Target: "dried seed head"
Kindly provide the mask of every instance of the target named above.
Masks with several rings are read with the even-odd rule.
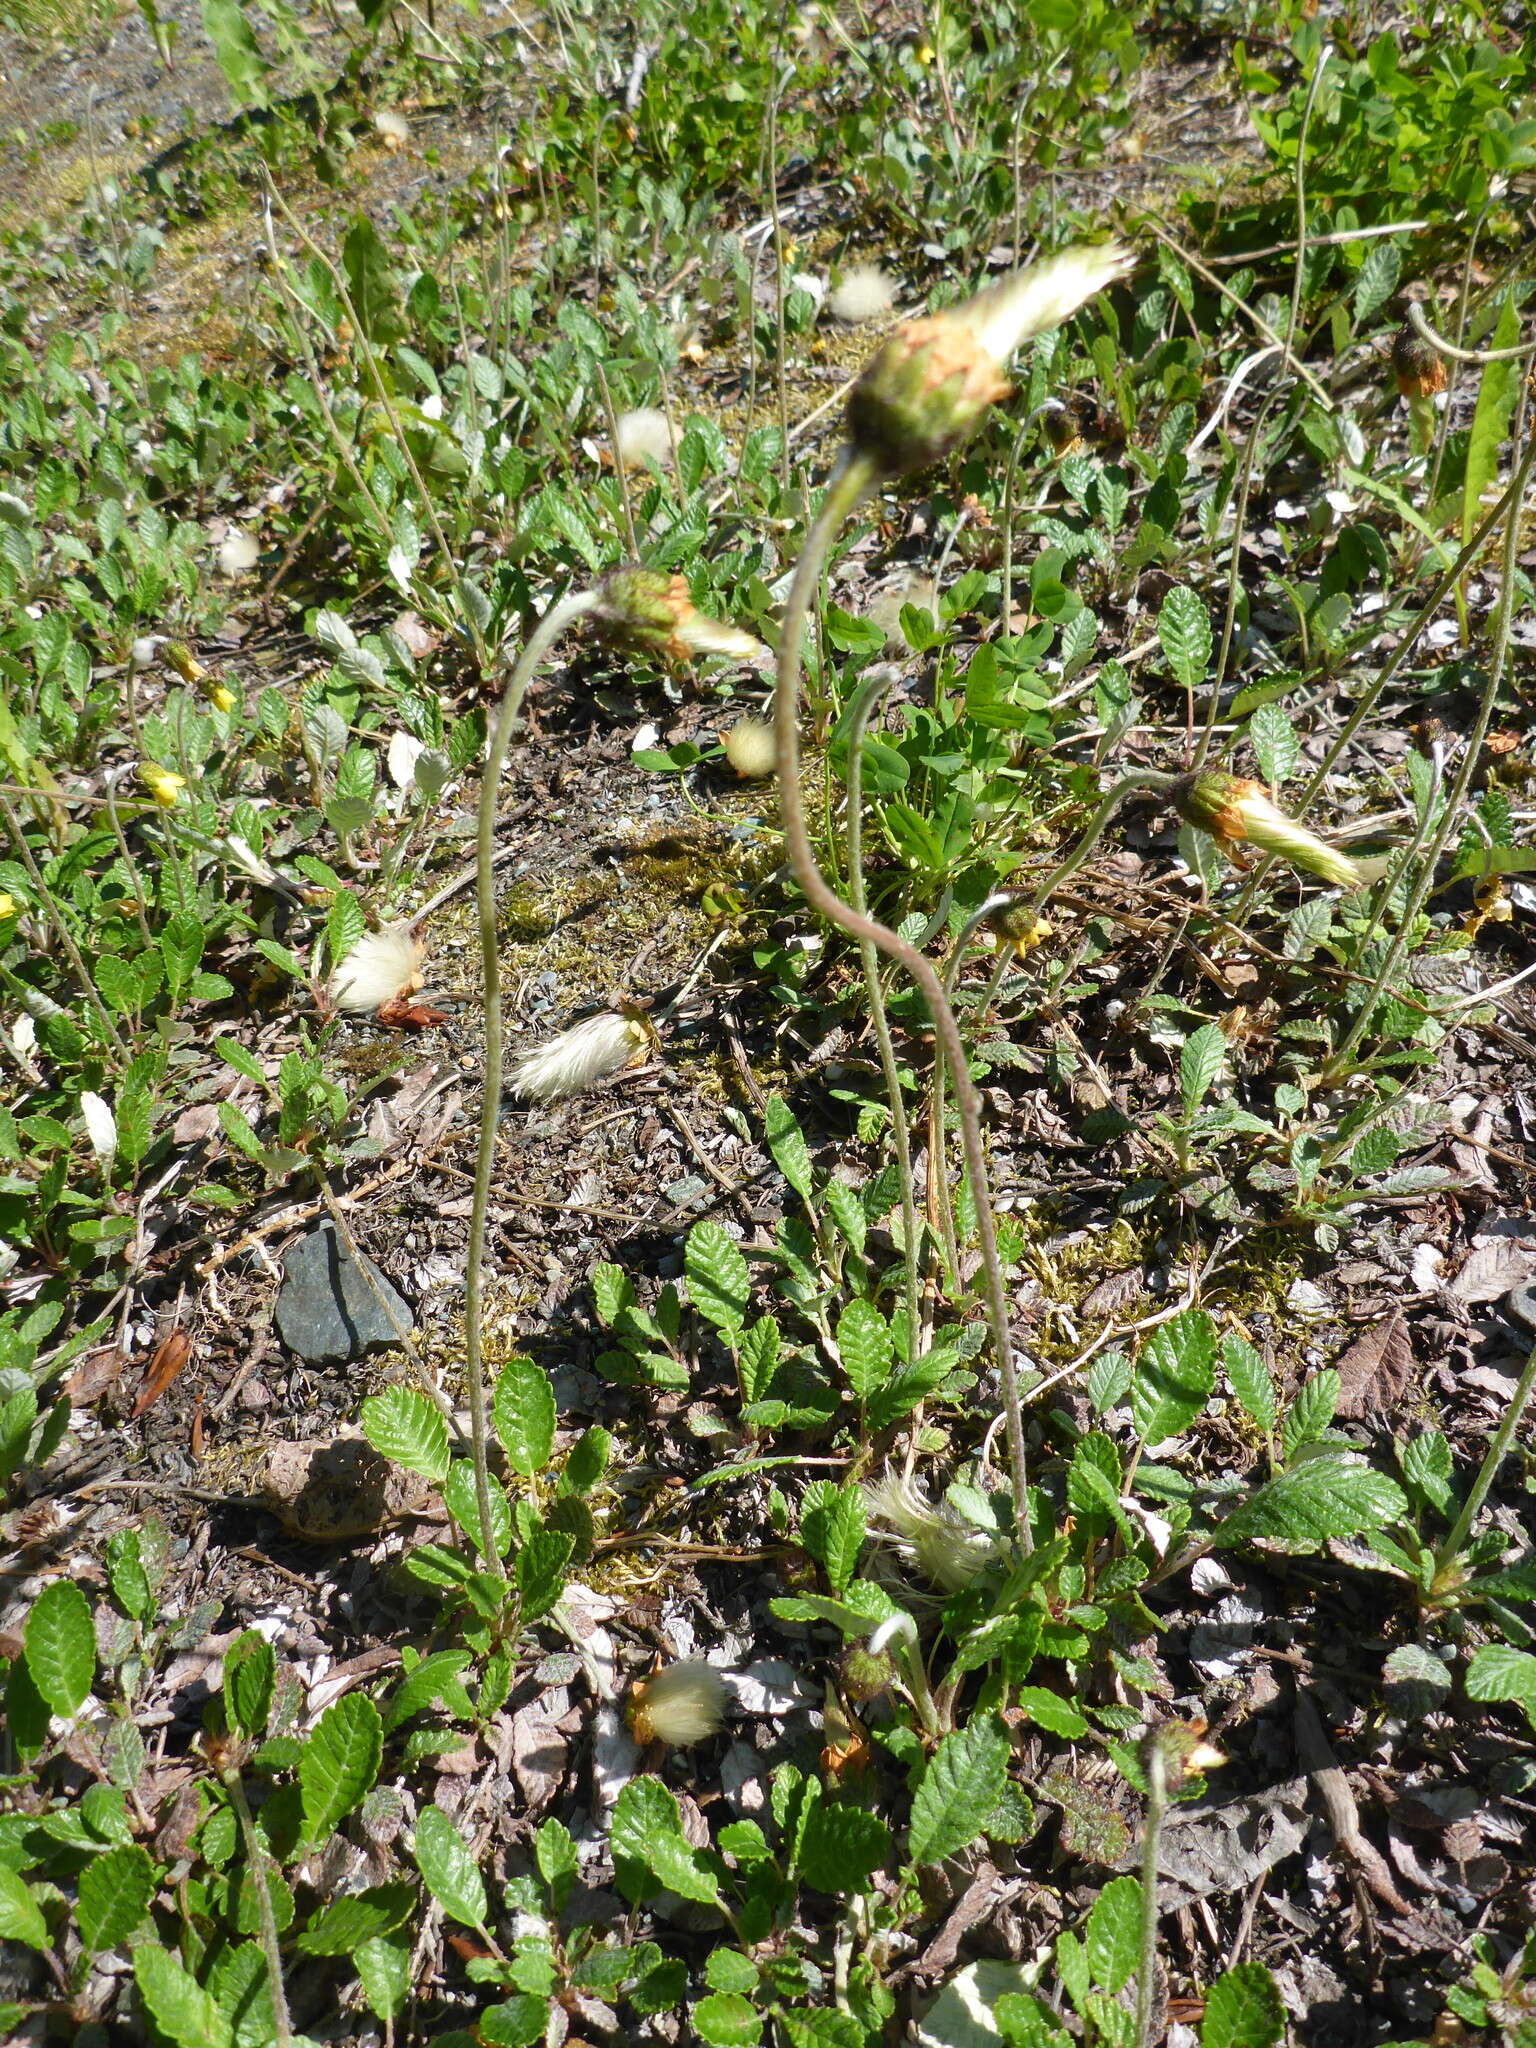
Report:
[[[546,1103],[562,1100],[629,1065],[655,1043],[655,1035],[647,1020],[637,1011],[597,1013],[544,1044],[530,1048],[513,1061],[508,1078],[512,1091],[525,1099]]]
[[[715,1736],[723,1721],[726,1699],[725,1685],[716,1669],[701,1660],[685,1660],[674,1663],[631,1687],[624,1709],[626,1721],[636,1741],[644,1746],[656,1742],[675,1748],[694,1746]]]
[[[591,616],[598,629],[620,645],[637,649],[676,663],[687,663],[701,654],[755,661],[768,658],[768,650],[754,636],[699,612],[692,603],[684,576],[670,575],[636,566],[612,570],[599,585],[599,601]]]
[[[1340,888],[1357,889],[1373,877],[1370,866],[1351,859],[1277,808],[1260,782],[1215,771],[1180,777],[1171,792],[1173,806],[1185,821],[1207,832],[1225,847],[1248,842],[1303,872],[1314,874]]]
[[[655,408],[643,407],[620,413],[616,419],[615,458],[624,469],[644,469],[650,462],[663,469],[669,468],[674,464],[676,444],[672,427],[666,415]]]
[[[1447,375],[1443,359],[1411,326],[1404,324],[1393,336],[1391,359],[1399,395],[1409,399],[1424,399],[1446,390]]]
[[[383,1004],[412,992],[422,986],[422,947],[407,924],[399,923],[363,936],[335,968],[328,983],[327,997],[334,1010],[360,1014],[374,1011]]]
[[[382,109],[374,111],[373,120],[374,130],[386,151],[397,152],[406,147],[410,139],[410,126],[406,117],[396,109]]]
[[[874,459],[888,476],[924,467],[967,440],[991,404],[1009,392],[1002,370],[1023,341],[1060,324],[1100,290],[1128,274],[1134,258],[1122,244],[1074,247],[997,283],[956,308],[900,326],[868,365],[850,395],[848,414],[851,437],[857,450]]]
[[[848,269],[827,299],[827,309],[836,320],[848,325],[862,324],[887,317],[894,307],[894,289],[890,279],[877,265],[861,264]]]
[[[773,775],[776,765],[776,746],[773,726],[760,718],[745,716],[721,736],[726,759],[737,775],[744,779],[755,779]]]
[[[971,1584],[998,1553],[999,1541],[960,1517],[947,1503],[934,1504],[921,1483],[889,1473],[863,1486],[870,1530],[878,1537],[882,1535],[905,1562],[915,1565],[930,1581],[951,1593]]]

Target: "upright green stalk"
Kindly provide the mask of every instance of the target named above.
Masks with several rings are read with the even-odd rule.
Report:
[[[952,1070],[976,1212],[978,1242],[983,1264],[987,1314],[1002,1385],[1018,1539],[1023,1551],[1031,1548],[1023,1419],[993,1218],[978,1099],[970,1075],[962,1037],[938,975],[927,958],[885,926],[844,902],[823,877],[808,837],[800,783],[799,704],[802,646],[807,616],[827,550],[836,532],[878,482],[883,466],[871,454],[849,448],[828,487],[797,564],[780,629],[775,698],[775,731],[782,823],[792,871],[811,908],[856,940],[866,940],[901,965],[918,985],[932,1017],[939,1052]]]
[[[489,1567],[504,1579],[507,1570],[496,1540],[489,1486],[487,1410],[483,1368],[483,1266],[502,1089],[504,1043],[494,881],[495,830],[501,777],[527,685],[541,660],[559,637],[600,601],[597,591],[583,591],[554,603],[530,636],[498,706],[484,766],[477,813],[476,894],[484,994],[484,1054],[482,1106],[469,1231],[465,1297],[466,1375],[481,1546]]]
[[[1453,1527],[1435,1553],[1436,1573],[1455,1561],[1471,1536],[1475,1519],[1488,1495],[1499,1467],[1511,1445],[1536,1387],[1536,1346],[1533,1346],[1504,1416],[1489,1446],[1477,1476]]]
[[[1413,926],[1434,884],[1437,863],[1455,828],[1479,761],[1502,679],[1508,647],[1524,494],[1536,456],[1536,438],[1532,436],[1515,471],[1505,533],[1501,577],[1487,677],[1473,729],[1468,736],[1458,771],[1437,827],[1423,851],[1420,872],[1405,905],[1398,930],[1341,1043],[1330,1056],[1323,1072],[1329,1082],[1343,1071],[1365,1033],[1381,992],[1386,988],[1411,943]]]
[[[892,1122],[892,1143],[899,1180],[903,1224],[904,1286],[910,1356],[915,1359],[919,1325],[918,1224],[913,1184],[910,1137],[902,1087],[880,982],[878,952],[872,939],[860,936],[858,945],[869,998],[871,1022],[878,1048]],[[861,917],[867,914],[862,831],[862,743],[869,715],[887,680],[877,674],[859,688],[847,717],[847,834],[848,892],[852,910]]]
[[[1148,1786],[1140,1870],[1141,1914],[1134,2036],[1136,2048],[1152,2048],[1152,2022],[1157,1973],[1160,1838],[1168,1804],[1168,1759],[1158,1730],[1142,1746],[1141,1756]]]

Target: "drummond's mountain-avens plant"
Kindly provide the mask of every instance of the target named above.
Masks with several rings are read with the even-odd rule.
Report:
[[[783,828],[792,871],[808,902],[828,921],[895,960],[917,982],[934,1024],[939,1055],[953,1076],[985,1278],[987,1315],[1002,1385],[1019,1543],[1030,1548],[1023,1420],[992,1212],[978,1098],[971,1082],[963,1041],[937,972],[922,952],[839,896],[821,872],[807,832],[799,778],[799,684],[805,622],[829,545],[844,522],[878,484],[928,466],[962,444],[975,431],[991,405],[1009,392],[1003,371],[1021,343],[1065,321],[1097,292],[1128,274],[1134,258],[1121,244],[1076,247],[1007,278],[957,307],[899,326],[864,369],[849,398],[848,441],[802,549],[785,608],[778,653],[775,716]],[[918,1256],[910,1236],[905,1256]]]

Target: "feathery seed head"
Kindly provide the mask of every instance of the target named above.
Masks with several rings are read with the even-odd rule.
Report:
[[[673,466],[676,450],[675,436],[670,422],[665,414],[656,408],[640,407],[618,414],[616,421],[615,458],[624,469],[644,469],[650,462],[663,469]]]
[[[592,615],[597,628],[616,643],[683,664],[702,654],[754,661],[767,656],[767,649],[752,636],[731,625],[706,616],[693,606],[685,577],[631,566],[610,571],[599,586],[599,602]]]
[[[1135,258],[1121,243],[1100,246],[1078,246],[1002,280],[961,305],[899,327],[865,369],[849,397],[848,417],[852,443],[891,476],[925,467],[967,440],[991,404],[1010,391],[1002,371],[1015,350],[1027,339],[1060,324],[1100,290],[1126,276]]]
[[[920,1482],[888,1473],[864,1484],[866,1511],[873,1535],[884,1538],[905,1563],[914,1564],[933,1583],[952,1593],[971,1584],[999,1552],[998,1541],[962,1518],[944,1502],[935,1505]]]
[[[655,1042],[651,1025],[637,1009],[623,1012],[602,1012],[586,1019],[543,1044],[528,1049],[513,1061],[508,1080],[513,1092],[527,1100],[548,1103],[562,1100],[629,1065]]]
[[[726,759],[737,775],[744,779],[756,779],[773,775],[777,760],[774,730],[769,722],[750,716],[745,716],[722,735],[722,744]]]
[[[672,1748],[691,1747],[717,1734],[724,1717],[726,1690],[718,1671],[700,1659],[675,1662],[631,1687],[624,1708],[625,1719],[635,1740],[642,1745],[658,1742]]]
[[[847,325],[863,324],[887,317],[894,307],[894,289],[890,279],[878,266],[860,263],[848,269],[827,299],[827,308],[835,319]]]
[[[365,1014],[377,1009],[384,1003],[411,993],[422,985],[421,965],[424,951],[407,923],[397,923],[363,936],[333,971],[327,989],[328,1002],[338,1011]]]
[[[1171,792],[1172,804],[1184,821],[1207,832],[1224,846],[1248,842],[1303,872],[1313,874],[1341,888],[1356,889],[1371,879],[1371,870],[1337,850],[1276,806],[1260,782],[1215,771],[1180,777]]]

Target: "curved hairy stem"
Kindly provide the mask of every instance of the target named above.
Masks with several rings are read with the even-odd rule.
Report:
[[[1153,771],[1135,771],[1120,778],[1102,800],[1081,837],[1069,855],[1054,869],[1029,902],[1028,915],[1037,918],[1055,890],[1079,870],[1103,834],[1114,812],[1125,797],[1139,790],[1163,794],[1172,789],[1177,778]]]
[[[482,1105],[467,1254],[465,1302],[466,1375],[481,1546],[489,1569],[505,1578],[505,1564],[495,1537],[489,1487],[487,1410],[483,1369],[483,1266],[502,1087],[504,1043],[494,889],[494,844],[500,780],[525,692],[535,669],[558,638],[599,601],[596,591],[574,594],[552,605],[528,639],[498,706],[485,759],[477,813],[476,897],[484,992],[484,1072]]]
[[[1459,363],[1481,365],[1522,360],[1536,353],[1536,340],[1505,348],[1486,350],[1466,350],[1452,343],[1431,326],[1418,303],[1409,303],[1407,311],[1408,322],[1418,336],[1440,353]]]
[[[918,1224],[912,1173],[910,1135],[902,1088],[880,982],[878,952],[872,940],[860,936],[858,944],[869,1000],[871,1017],[892,1120],[892,1145],[900,1183],[904,1255],[904,1295],[907,1317],[909,1356],[915,1357],[919,1326]],[[871,710],[889,681],[889,672],[869,678],[860,688],[847,715],[847,847],[849,900],[856,915],[867,914],[862,841],[862,741]]]
[[[983,1265],[987,1315],[1002,1385],[1018,1538],[1024,1551],[1031,1546],[1023,1420],[1000,1261],[998,1255],[977,1094],[971,1081],[962,1037],[937,973],[928,959],[887,927],[850,906],[831,888],[820,870],[808,837],[799,776],[799,708],[802,643],[806,620],[828,546],[839,528],[880,479],[880,468],[871,457],[850,449],[828,487],[797,564],[781,626],[775,696],[775,731],[782,823],[792,872],[811,908],[856,940],[866,940],[903,967],[920,988],[934,1025],[938,1049],[952,1071],[976,1213],[978,1242]]]

